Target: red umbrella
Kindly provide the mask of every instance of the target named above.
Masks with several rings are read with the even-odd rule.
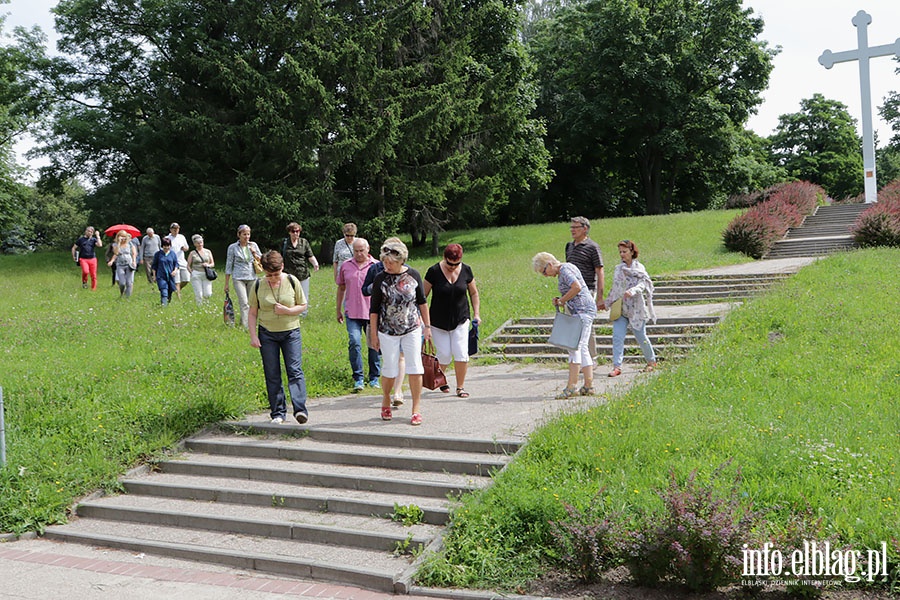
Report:
[[[124,231],[128,233],[133,237],[141,237],[141,231],[137,228],[131,225],[125,224],[118,224],[107,228],[104,232],[106,236],[112,236],[116,235],[120,231]]]

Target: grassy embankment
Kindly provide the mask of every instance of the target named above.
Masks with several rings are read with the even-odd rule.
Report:
[[[663,502],[657,493],[667,487],[671,473],[682,483],[694,469],[703,481],[719,466],[728,463],[721,485],[723,493],[739,470],[742,478],[738,491],[742,504],[764,514],[769,534],[788,529],[792,517],[802,516],[813,542],[833,538],[866,555],[886,541],[895,569],[898,565],[900,521],[900,411],[896,410],[900,392],[900,277],[900,249],[876,249],[835,255],[807,267],[771,292],[732,312],[690,358],[647,379],[605,405],[559,419],[535,432],[527,446],[486,492],[469,496],[455,513],[445,552],[428,563],[420,575],[425,584],[455,586],[521,589],[552,555],[548,522],[564,518],[563,502],[585,509],[598,491],[604,487],[604,506],[624,524],[640,529],[658,521]]]

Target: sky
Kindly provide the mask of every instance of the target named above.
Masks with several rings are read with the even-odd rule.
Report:
[[[857,49],[857,30],[851,21],[859,9],[871,14],[872,22],[868,28],[869,46],[889,44],[900,38],[900,0],[743,0],[744,8],[750,8],[764,19],[765,28],[761,38],[769,42],[770,47],[780,46],[783,50],[775,58],[768,89],[763,93],[764,101],[747,126],[761,136],[772,135],[780,115],[799,112],[801,100],[811,98],[815,92],[844,103],[861,128],[859,69],[857,62],[836,63],[829,71],[817,63],[819,57],[826,48],[836,52]],[[895,73],[900,64],[891,56],[870,59],[872,109],[875,128],[882,144],[891,138],[890,127],[879,118],[877,108],[890,91],[900,91],[900,75]],[[51,40],[51,47],[55,48],[51,8],[57,4],[57,0],[11,0],[10,4],[0,4],[0,12],[8,15],[4,30],[9,31],[15,26],[40,26]]]

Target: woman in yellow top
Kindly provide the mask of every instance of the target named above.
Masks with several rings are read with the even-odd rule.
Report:
[[[283,355],[294,416],[298,423],[303,424],[309,419],[306,406],[307,394],[304,374],[302,368],[302,343],[300,327],[300,314],[307,309],[307,302],[299,282],[291,275],[283,273],[284,260],[278,251],[269,251],[260,259],[266,276],[250,289],[248,322],[251,346],[260,349],[263,366],[272,423],[279,424],[284,422],[286,415],[286,401],[284,388],[282,383],[280,355]]]

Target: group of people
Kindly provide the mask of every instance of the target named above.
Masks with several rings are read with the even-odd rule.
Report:
[[[571,220],[570,231],[573,239],[565,247],[566,262],[561,262],[550,253],[540,252],[533,257],[532,266],[535,272],[547,277],[557,277],[560,296],[552,298],[554,305],[581,319],[582,329],[578,347],[569,351],[567,384],[557,398],[566,399],[578,395],[588,396],[595,393],[593,384],[595,348],[593,323],[598,311],[611,309],[619,302],[622,309],[611,315],[613,330],[612,369],[607,377],[621,376],[624,357],[624,342],[627,329],[631,329],[640,346],[646,362],[645,372],[653,371],[657,364],[654,349],[646,333],[646,322],[657,322],[652,302],[654,290],[653,284],[644,266],[637,259],[640,251],[632,240],[621,240],[617,246],[621,261],[616,265],[609,294],[604,299],[605,280],[602,254],[598,244],[589,237],[590,221],[580,215]],[[579,372],[584,385],[578,388]]]
[[[339,323],[345,323],[348,333],[348,352],[353,378],[353,390],[358,393],[368,385],[382,390],[381,419],[392,420],[394,409],[404,404],[401,388],[404,375],[408,376],[412,407],[411,425],[422,424],[421,401],[424,369],[421,356],[423,342],[433,341],[439,365],[446,370],[453,361],[456,380],[456,396],[464,398],[469,395],[464,387],[469,357],[468,346],[469,326],[480,321],[480,300],[472,269],[462,262],[463,248],[457,243],[445,247],[443,260],[429,268],[423,280],[419,272],[406,264],[409,255],[407,246],[397,237],[388,238],[381,246],[378,260],[371,256],[368,240],[356,236],[356,225],[348,224],[344,226],[344,238],[336,243],[335,253],[336,301],[336,317]],[[362,348],[364,335],[366,344],[368,377],[364,371]],[[448,394],[451,388],[445,384],[439,390]],[[429,294],[432,300],[430,310],[427,304]]]
[[[480,299],[471,267],[462,262],[463,248],[458,244],[448,244],[440,261],[428,268],[424,278],[408,264],[408,247],[397,237],[385,239],[376,258],[372,257],[368,240],[357,236],[357,225],[347,222],[333,248],[337,321],[346,326],[354,393],[369,387],[382,389],[381,419],[392,420],[393,410],[403,404],[402,381],[408,375],[412,406],[411,425],[422,424],[421,400],[424,370],[421,357],[423,343],[432,342],[442,370],[454,364],[457,397],[468,398],[465,382],[469,357],[469,329],[480,322]],[[302,366],[300,318],[308,313],[310,275],[320,266],[298,223],[290,222],[280,249],[263,253],[251,237],[251,228],[244,223],[237,228],[237,241],[227,247],[224,288],[233,287],[240,308],[240,322],[249,332],[251,345],[261,352],[272,423],[283,423],[287,416],[286,396],[281,377],[281,356],[286,370],[294,418],[300,423],[307,423],[306,386]],[[572,239],[565,247],[566,263],[543,251],[532,257],[532,268],[545,277],[558,277],[559,296],[553,298],[553,305],[581,318],[582,330],[578,347],[569,351],[568,381],[559,398],[594,394],[595,345],[592,325],[597,313],[621,302],[621,312],[613,321],[613,367],[608,377],[621,376],[626,331],[631,328],[642,349],[648,372],[656,367],[656,356],[646,333],[646,321],[655,322],[652,281],[638,258],[638,247],[629,239],[617,243],[621,262],[616,265],[610,292],[604,299],[605,278],[601,249],[589,236],[590,222],[585,217],[574,217],[570,224]],[[216,264],[201,235],[192,236],[194,250],[190,250],[177,222],[170,225],[170,234],[160,239],[150,227],[139,244],[126,231],[117,232],[107,263],[114,271],[122,296],[131,296],[137,264],[144,263],[148,280],[157,284],[164,305],[190,281],[199,304],[212,295],[212,282],[207,272]],[[83,286],[96,290],[97,248],[103,246],[99,232],[89,226],[72,247],[73,259],[81,266]],[[362,364],[365,341],[367,365]],[[449,384],[439,389],[450,394]],[[579,373],[584,384],[578,387]]]
[[[170,234],[164,237],[157,235],[152,227],[148,227],[140,240],[124,228],[117,231],[106,255],[106,262],[113,272],[113,284],[118,283],[121,297],[131,297],[133,290],[134,276],[140,265],[144,267],[148,283],[155,283],[160,291],[161,302],[164,306],[171,300],[173,293],[179,296],[182,288],[189,282],[193,285],[196,303],[200,304],[212,295],[212,281],[207,275],[207,268],[214,269],[215,262],[211,251],[204,248],[204,238],[197,233],[191,237],[195,248],[191,251],[178,223],[174,222],[170,226]],[[72,246],[73,260],[81,267],[83,288],[87,288],[89,278],[92,291],[97,289],[97,263],[96,248],[104,246],[99,232],[89,225]]]

